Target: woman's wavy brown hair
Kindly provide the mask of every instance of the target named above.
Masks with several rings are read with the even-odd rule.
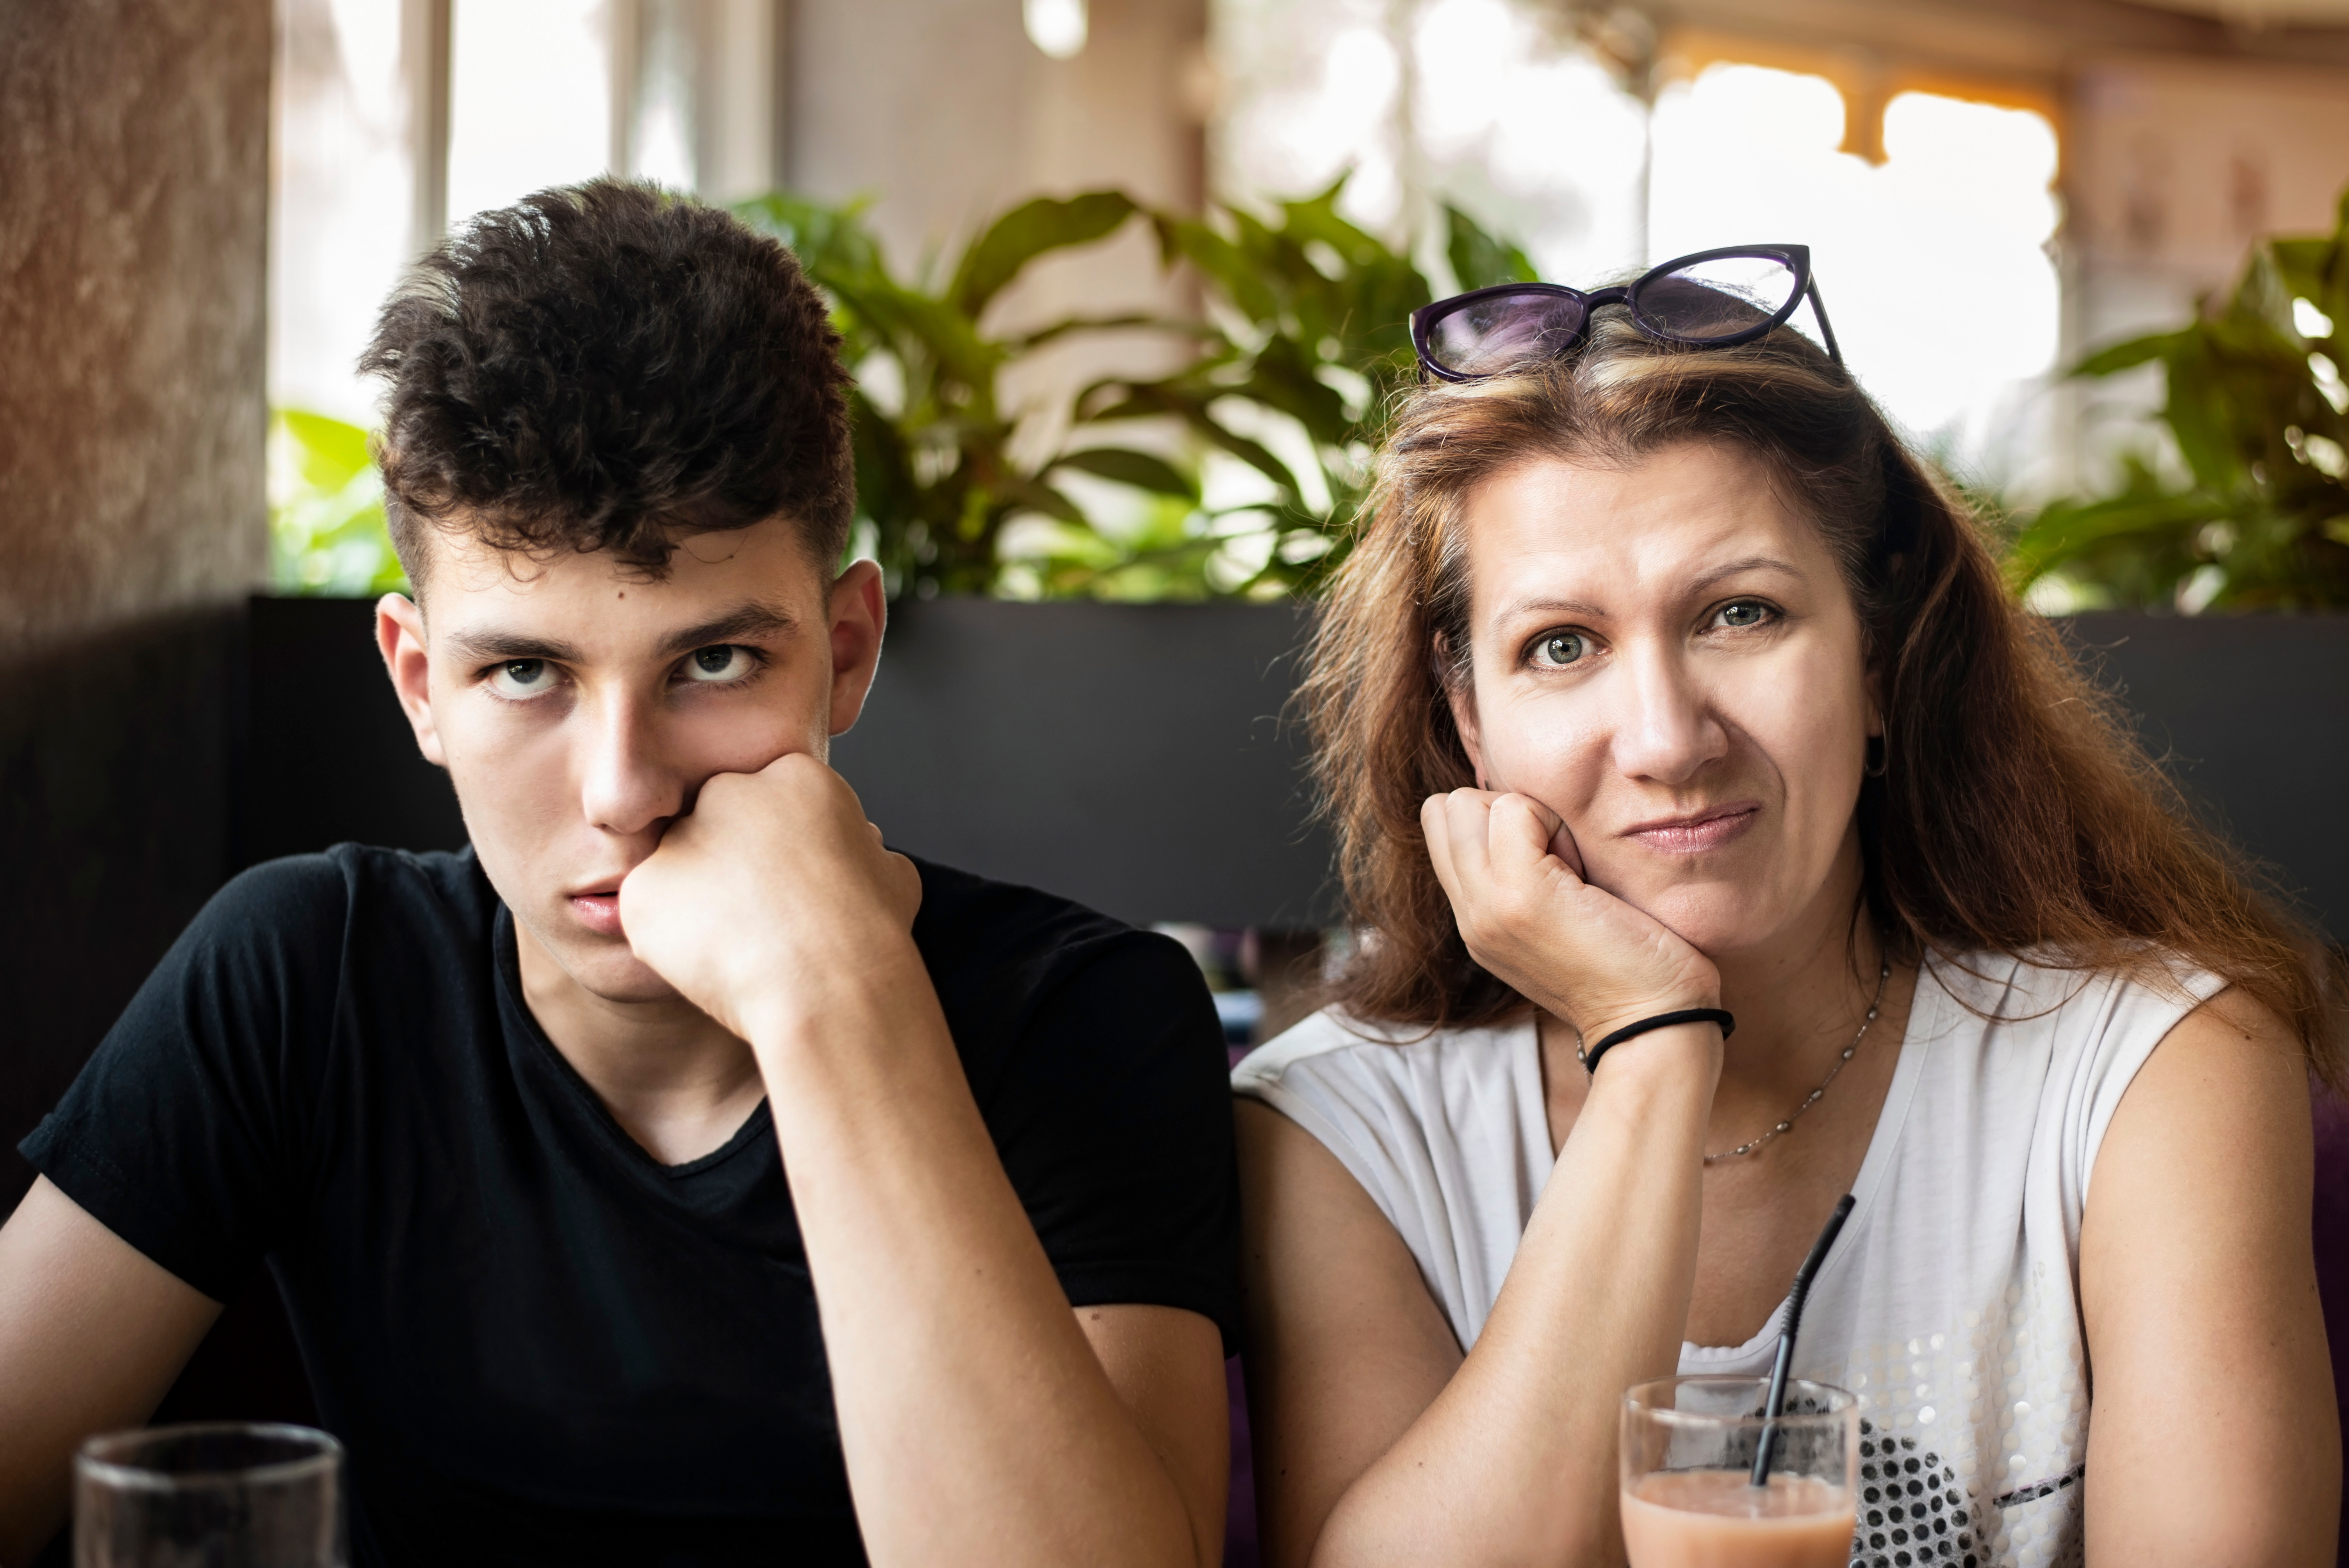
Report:
[[[2145,969],[2150,954],[2171,953],[2226,979],[2274,1011],[2302,1040],[2313,1069],[2338,1083],[2340,962],[2256,888],[2251,868],[2195,819],[2051,627],[2012,600],[1970,509],[1908,449],[1853,380],[1801,335],[1785,328],[1742,347],[1692,351],[1651,341],[1610,312],[1575,356],[1464,387],[1430,384],[1404,396],[1390,427],[1352,554],[1335,575],[1299,696],[1359,945],[1335,998],[1358,1016],[1435,1026],[1486,1024],[1521,1010],[1525,1000],[1470,957],[1424,850],[1419,811],[1425,798],[1476,781],[1451,715],[1446,688],[1468,679],[1469,588],[1463,514],[1471,491],[1501,470],[1535,458],[1620,466],[1686,442],[1728,443],[1758,457],[1785,503],[1815,521],[1837,558],[1859,613],[1886,713],[1885,769],[1864,782],[1858,803],[1866,909],[1895,954],[1911,962],[1993,950],[2083,970]]]

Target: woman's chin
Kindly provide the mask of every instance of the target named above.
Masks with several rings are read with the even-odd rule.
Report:
[[[1765,944],[1782,923],[1767,899],[1754,890],[1718,883],[1696,887],[1671,887],[1637,896],[1617,894],[1709,957],[1716,958]]]

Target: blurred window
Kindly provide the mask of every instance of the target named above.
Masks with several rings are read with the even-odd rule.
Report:
[[[352,367],[401,268],[453,219],[512,201],[533,191],[618,170],[728,201],[771,189],[781,163],[781,0],[278,0],[271,236],[269,394],[272,404],[368,424],[376,393]]]
[[[1215,162],[1220,195],[1246,202],[1299,195],[1352,170],[1344,210],[1392,240],[1409,235],[1423,265],[1442,279],[1440,204],[1450,201],[1526,248],[1546,278],[1586,285],[1624,275],[1652,261],[1718,244],[1775,240],[1809,243],[1849,364],[1898,421],[1982,478],[2027,487],[2051,459],[2045,376],[2060,349],[2060,279],[2047,248],[2057,222],[2055,133],[2049,114],[2022,107],[2030,92],[1990,84],[1830,80],[1835,63],[1762,44],[1709,36],[1634,36],[1541,0],[1212,0],[1220,98]],[[1661,80],[1652,110],[1625,83]]]
[[[1874,138],[1847,136],[1847,97],[1823,77],[1746,65],[1717,64],[1660,94],[1654,112],[1649,250],[1654,259],[1744,241],[1794,241],[1807,243],[1847,362],[1886,409],[1919,438],[2002,481],[2018,482],[2046,459],[2044,380],[2060,348],[2061,306],[2058,272],[2047,247],[2056,227],[2056,135],[2044,114],[1911,90],[1893,96],[1883,110],[1880,164],[1842,149]]]
[[[1722,63],[1656,98],[1654,174],[1649,186],[1649,253],[1660,257],[1754,240],[1796,240],[1809,245],[1847,361],[1889,413],[1932,446],[2013,481],[2046,459],[2033,432],[2047,427],[2040,387],[2058,352],[2063,304],[2048,242],[2055,232],[2055,133],[2044,114],[1913,91],[1895,95],[1884,108],[1881,165],[1847,151],[1845,96],[1819,76]]]
[[[535,190],[594,178],[613,166],[612,8],[605,0],[454,0],[451,29],[447,216],[455,218],[511,203]],[[673,156],[660,173],[673,183],[692,184],[689,161],[680,171]]]
[[[411,236],[414,167],[408,89],[401,69],[402,0],[281,0],[274,90],[273,179],[270,251],[268,382],[270,401],[363,423],[373,399],[352,370],[378,306],[408,257]]]

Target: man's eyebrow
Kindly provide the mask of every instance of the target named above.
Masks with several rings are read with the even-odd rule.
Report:
[[[470,665],[530,660],[575,664],[584,662],[584,655],[575,645],[560,640],[506,631],[493,627],[462,629],[449,634],[441,645],[460,661]]]
[[[777,605],[750,601],[718,617],[672,633],[663,641],[662,651],[667,655],[679,655],[708,646],[792,633],[799,625],[796,618]]]

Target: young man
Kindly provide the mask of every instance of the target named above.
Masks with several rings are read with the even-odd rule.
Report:
[[[450,771],[472,844],[454,856],[343,846],[247,872],[198,917],[25,1150],[44,1176],[0,1234],[0,1563],[26,1563],[64,1518],[68,1455],[85,1435],[144,1420],[242,1275],[265,1255],[286,1298],[326,1422],[348,1446],[354,1561],[367,1563],[1216,1564],[1227,1446],[1221,1364],[1235,1310],[1236,1205],[1223,1051],[1209,997],[1181,948],[1053,898],[890,854],[824,756],[865,700],[883,638],[883,590],[870,562],[838,572],[853,495],[843,380],[824,308],[786,251],[719,213],[639,186],[603,181],[481,217],[390,303],[364,364],[389,379],[383,463],[398,542],[418,594],[378,605],[380,649],[424,754]]]

